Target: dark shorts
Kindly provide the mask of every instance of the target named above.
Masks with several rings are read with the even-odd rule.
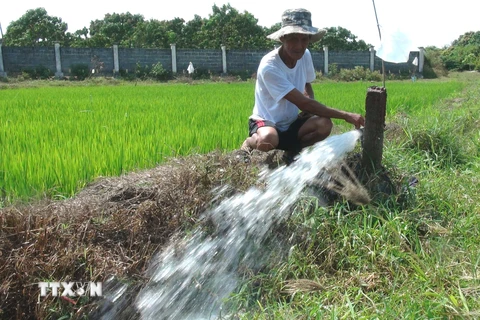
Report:
[[[275,128],[278,134],[279,138],[279,143],[276,149],[298,151],[302,148],[298,137],[298,133],[300,128],[306,121],[311,115],[300,114],[298,118],[291,124],[287,130],[283,131],[278,130],[273,122],[266,120],[259,120],[249,119],[249,135],[251,136],[257,132],[258,128],[267,126]]]

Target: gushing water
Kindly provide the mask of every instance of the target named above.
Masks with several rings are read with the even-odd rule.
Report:
[[[250,268],[260,267],[265,260],[266,252],[262,250],[261,245],[274,226],[288,217],[291,207],[297,200],[308,183],[319,180],[319,173],[341,161],[349,151],[353,150],[361,133],[357,130],[331,137],[303,151],[295,162],[289,166],[282,166],[274,170],[264,170],[259,178],[266,183],[264,188],[252,188],[245,193],[228,198],[204,214],[204,218],[214,226],[213,232],[200,227],[184,238],[173,242],[151,262],[148,274],[150,281],[136,297],[136,307],[143,319],[213,319],[217,317],[222,307],[222,302],[236,289],[238,282],[237,273],[239,266]],[[110,313],[109,318],[118,318]],[[328,179],[327,175],[320,179]]]

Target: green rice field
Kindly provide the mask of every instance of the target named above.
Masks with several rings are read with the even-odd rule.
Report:
[[[193,152],[204,153],[214,150],[230,151],[238,148],[247,134],[247,122],[253,106],[254,82],[235,83],[175,84],[123,84],[115,86],[48,86],[32,88],[13,88],[0,90],[0,207],[15,202],[44,197],[57,198],[70,197],[99,176],[113,176],[132,171],[156,166],[172,156],[186,155]],[[413,114],[427,112],[437,101],[451,96],[466,85],[458,80],[444,81],[391,82],[387,84],[387,118],[398,113]],[[367,88],[376,84],[367,82],[345,83],[322,82],[314,84],[316,99],[330,106],[354,112],[363,113]],[[342,122],[334,121],[347,131],[349,127]]]

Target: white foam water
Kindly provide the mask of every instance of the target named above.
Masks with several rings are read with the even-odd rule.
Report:
[[[238,284],[238,267],[254,268],[261,266],[268,254],[262,247],[262,243],[271,232],[273,227],[288,217],[293,206],[309,182],[317,181],[322,172],[341,161],[349,151],[353,150],[361,134],[357,129],[340,135],[333,136],[302,151],[296,161],[289,166],[281,166],[274,170],[263,170],[260,177],[265,187],[259,188],[253,187],[244,193],[227,198],[203,214],[203,218],[210,222],[210,227],[199,227],[186,236],[172,243],[152,260],[147,275],[150,280],[135,298],[135,306],[142,319],[216,319],[222,310],[222,303],[234,291]],[[109,319],[118,318],[110,314]]]

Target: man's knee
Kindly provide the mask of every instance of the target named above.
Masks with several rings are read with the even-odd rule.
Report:
[[[299,134],[299,138],[302,143],[303,147],[308,146],[325,139],[330,135],[333,128],[333,124],[332,120],[328,118],[318,117],[311,117],[300,129]]]
[[[333,123],[331,119],[330,118],[318,117],[314,117],[316,118],[312,118],[310,123],[308,123],[307,132],[309,131],[313,133],[315,135],[323,139],[327,137],[331,134],[333,127]]]
[[[317,131],[320,136],[328,137],[331,133],[333,128],[333,123],[331,119],[329,118],[319,118],[319,123],[317,127]]]
[[[269,128],[265,130],[261,130],[257,131],[257,135],[256,140],[257,149],[263,151],[269,151],[276,148],[278,146],[279,140],[278,134],[274,128]]]

